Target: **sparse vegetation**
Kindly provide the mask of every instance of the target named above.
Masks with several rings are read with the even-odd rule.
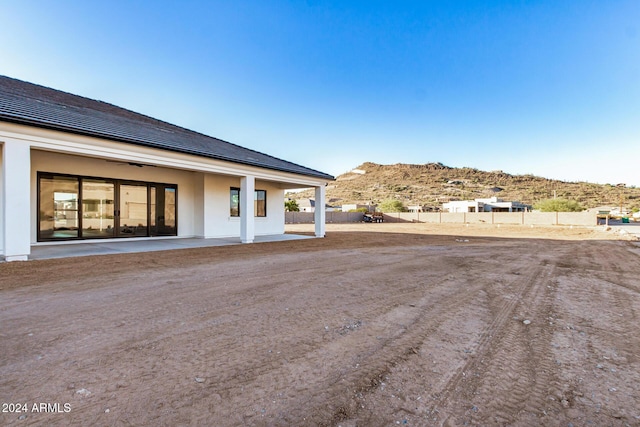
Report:
[[[378,210],[385,213],[396,212],[402,212],[406,211],[406,209],[401,201],[397,200],[389,199],[379,203]]]
[[[299,206],[296,200],[295,199],[285,200],[285,211],[292,212],[299,212]]]
[[[601,206],[621,206],[621,200],[626,209],[640,208],[640,188],[596,184],[584,182],[566,182],[539,177],[530,174],[522,175],[512,175],[502,171],[487,172],[468,167],[462,168],[452,168],[439,163],[431,163],[419,165],[407,164],[384,165],[368,162],[357,167],[361,173],[348,172],[337,177],[336,182],[327,188],[327,198],[333,200],[332,204],[379,204],[386,199],[400,200],[405,206],[418,205],[428,208],[440,208],[444,202],[469,199],[497,197],[510,201],[519,201],[526,204],[534,205],[543,200],[556,197],[575,201],[585,208],[593,208]],[[314,198],[313,190],[287,195],[293,198]]]
[[[584,209],[577,201],[559,198],[555,199],[549,199],[543,200],[535,204],[534,208],[543,212],[580,212],[584,210]]]

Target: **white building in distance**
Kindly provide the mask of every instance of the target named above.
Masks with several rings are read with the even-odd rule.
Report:
[[[453,201],[443,204],[443,211],[452,213],[475,212],[522,212],[530,210],[532,206],[523,204],[519,202],[511,201],[504,201],[496,197],[492,197],[490,198],[482,198],[480,199],[460,201]]]

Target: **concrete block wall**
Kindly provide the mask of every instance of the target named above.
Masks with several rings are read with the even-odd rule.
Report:
[[[557,212],[557,225],[572,225],[587,226],[596,225],[597,221],[596,214],[591,212],[576,212],[572,213],[566,212]]]
[[[411,213],[384,213],[384,221],[394,223],[414,223],[483,224],[528,225],[550,226],[555,225],[596,226],[597,222],[596,214],[589,212],[579,212],[575,213],[567,212],[494,212],[464,213],[451,213],[447,212]],[[326,212],[326,223],[354,223],[362,221],[362,214],[353,212]],[[314,214],[307,212],[285,212],[285,223],[292,224],[313,223]]]
[[[557,213],[553,212],[528,212],[524,217],[524,225],[557,225]],[[595,225],[595,217],[594,219],[594,224],[589,225]]]
[[[364,214],[357,212],[330,212],[326,212],[326,216],[325,223],[354,223],[361,222]],[[314,212],[285,212],[285,224],[297,224],[314,223]]]

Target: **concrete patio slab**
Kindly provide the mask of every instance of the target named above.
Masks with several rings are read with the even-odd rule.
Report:
[[[137,239],[133,240],[123,239],[103,241],[94,241],[90,243],[68,242],[51,244],[51,243],[32,245],[29,259],[34,260],[112,254],[145,252],[192,248],[196,248],[242,244],[239,238],[212,238],[208,239],[198,238],[177,238],[165,238]],[[302,239],[315,238],[312,236],[289,234],[255,236],[254,243],[297,240]]]

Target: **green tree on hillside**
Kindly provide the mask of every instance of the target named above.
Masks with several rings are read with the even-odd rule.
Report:
[[[389,199],[379,203],[378,210],[385,213],[396,212],[403,212],[406,210],[402,202],[398,200]]]
[[[290,199],[292,200],[287,200],[284,202],[285,206],[285,211],[292,212],[299,212],[300,210],[296,200],[294,199]]]
[[[534,208],[539,210],[543,212],[580,212],[584,210],[584,209],[577,201],[558,198],[556,199],[548,199],[542,200],[535,204]]]

